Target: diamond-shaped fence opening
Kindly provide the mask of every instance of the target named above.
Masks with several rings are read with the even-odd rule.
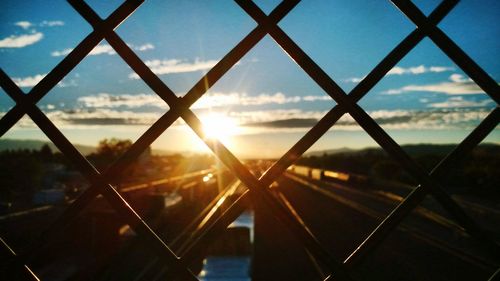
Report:
[[[200,3],[189,1],[178,2],[170,1],[154,1],[147,1],[122,24],[114,31],[126,42],[136,42],[140,39],[143,44],[136,44],[132,46],[135,50],[152,48],[148,50],[136,52],[137,54],[170,89],[180,96],[184,95],[191,87],[246,35],[256,26],[255,22],[250,18],[236,5],[231,1],[223,1],[215,3],[204,2]],[[140,79],[135,73],[131,73],[129,78]],[[238,67],[247,65],[246,61],[241,61]],[[158,41],[158,38],[170,39]],[[192,71],[193,67],[200,71]]]
[[[331,77],[336,77],[336,82],[346,91],[350,91],[387,53],[409,33],[414,27],[388,0],[378,3],[361,0],[347,1],[342,0],[338,1],[325,1],[320,4],[304,1],[299,4],[287,17],[280,21],[279,26]],[[317,48],[319,41],[324,48]],[[332,16],[332,10],[340,16]],[[377,46],[372,48],[366,48],[366,46]],[[376,41],[372,36],[376,34]]]
[[[241,59],[239,64],[230,70],[211,88],[209,92],[200,98],[192,107],[203,123],[207,119],[217,119],[219,115],[233,120],[240,124],[238,129],[232,132],[231,127],[222,125],[227,134],[235,134],[230,138],[218,138],[239,159],[251,159],[258,155],[264,159],[277,159],[299,140],[302,134],[295,131],[309,129],[317,123],[335,103],[329,96],[288,57],[272,39],[266,36]],[[298,109],[303,106],[313,107],[315,111],[309,112]],[[229,91],[231,94],[222,94]],[[301,95],[307,92],[307,96]]]
[[[36,280],[36,274],[27,266],[40,247],[54,239],[54,234],[61,233],[67,225],[76,219],[81,211],[97,197],[105,199],[109,205],[124,221],[128,228],[119,231],[132,233],[155,252],[157,258],[145,266],[159,269],[152,279],[162,277],[183,280],[197,280],[190,268],[207,246],[222,235],[228,225],[246,209],[249,200],[252,204],[258,219],[276,218],[294,239],[299,242],[322,278],[332,280],[351,280],[357,278],[356,267],[368,254],[376,249],[423,199],[427,194],[431,194],[463,229],[487,250],[499,255],[500,247],[463,210],[442,188],[440,179],[455,163],[466,155],[484,139],[499,123],[500,113],[498,106],[450,153],[429,172],[420,167],[357,103],[365,95],[407,54],[427,35],[440,49],[498,104],[500,97],[498,84],[485,72],[444,33],[436,25],[455,5],[457,1],[444,1],[428,16],[423,15],[418,8],[409,1],[392,1],[417,27],[407,36],[365,77],[348,94],[277,25],[300,1],[283,1],[267,15],[251,1],[237,0],[237,4],[259,24],[196,83],[181,99],[176,96],[113,30],[143,3],[131,0],[125,2],[103,20],[84,1],[70,0],[70,4],[95,30],[87,36],[50,72],[25,95],[2,69],[0,80],[3,89],[17,104],[0,119],[0,133],[5,134],[26,113],[92,185],[82,193],[55,222],[41,231],[39,238],[22,252],[17,253],[2,239],[2,252],[10,257],[2,266],[9,276]],[[270,187],[300,155],[306,151],[345,114],[349,113],[357,124],[371,136],[418,184],[357,248],[346,258],[333,256],[316,238],[290,202]],[[257,179],[221,142],[207,140],[200,120],[190,108],[214,84],[267,34],[336,102],[335,106],[287,152]],[[41,110],[36,104],[92,51],[104,38],[131,68],[170,108],[121,156],[108,169],[100,171],[90,164]],[[241,192],[239,198],[233,199],[214,216],[210,209],[200,211],[201,216],[194,220],[192,235],[180,242],[164,240],[153,231],[145,213],[136,211],[127,200],[134,200],[125,190],[110,185],[142,152],[180,117],[200,137],[235,177],[248,189]],[[129,187],[128,193],[148,187],[138,186]],[[208,206],[220,206],[217,196]],[[144,279],[153,274],[145,272]]]
[[[448,128],[464,128],[464,130],[453,130],[453,136],[449,137],[453,143],[458,143],[479,124],[490,111],[494,109],[496,105],[488,95],[458,67],[430,39],[426,38],[395,66],[385,76],[367,95],[360,100],[359,105],[399,144],[404,143],[404,139],[411,138],[413,143],[425,143],[442,138],[442,134]],[[394,104],[409,104],[416,105],[413,109],[407,110],[391,109]],[[454,147],[450,146],[443,149],[441,158],[451,151]],[[402,147],[408,154],[412,155],[412,147]],[[411,132],[401,133],[401,128],[411,128]],[[387,105],[382,109],[374,110],[374,106]],[[431,170],[437,163],[433,165],[425,167],[427,171]]]

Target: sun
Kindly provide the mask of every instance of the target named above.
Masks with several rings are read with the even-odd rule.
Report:
[[[206,139],[210,139],[223,141],[229,141],[231,137],[237,134],[240,130],[239,126],[235,120],[227,116],[220,114],[212,113],[208,115],[201,118],[203,125],[203,130]]]

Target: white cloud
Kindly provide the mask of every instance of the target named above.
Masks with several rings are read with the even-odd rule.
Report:
[[[427,73],[432,72],[436,73],[448,71],[453,71],[454,69],[453,67],[435,66],[427,67],[423,65],[418,66],[405,68],[397,66],[391,69],[387,74],[388,75],[396,75],[411,74],[415,75]]]
[[[368,112],[369,115],[380,125],[385,129],[408,130],[417,130],[456,129],[472,128],[489,114],[489,109],[478,109],[474,110],[466,109],[449,109],[443,108],[432,110],[414,110],[410,111],[404,110],[383,110]],[[332,129],[358,130],[362,129],[349,114],[345,114]]]
[[[396,66],[389,71],[386,75],[394,75],[413,74],[421,74],[425,72],[425,68],[423,65],[419,65],[421,66],[406,68],[404,68]]]
[[[234,92],[235,93],[209,93],[204,95],[198,100],[193,104],[192,108],[198,109],[203,108],[222,107],[240,104],[242,97],[246,97],[246,94],[244,92],[243,94]]]
[[[101,94],[90,96],[83,96],[78,98],[77,101],[87,107],[97,108],[101,108],[105,107],[110,108],[124,106],[131,108],[136,108],[146,106],[151,106],[163,108],[168,108],[164,101],[158,96],[154,94],[144,94],[144,93],[132,95],[128,94],[117,95],[113,95],[106,93],[99,93]]]
[[[482,107],[487,106],[492,103],[493,103],[493,100],[487,100],[477,101],[465,100],[463,97],[459,96],[457,97],[451,97],[445,101],[444,102],[432,103],[431,103],[426,106],[433,108],[459,108],[478,107]]]
[[[209,70],[219,61],[215,60],[202,61],[197,58],[194,62],[187,62],[183,60],[176,59],[164,60],[151,60],[144,62],[154,73],[158,75],[174,73],[182,73],[200,71]],[[139,79],[139,76],[135,73],[131,73],[128,78],[135,79]]]
[[[306,96],[302,97],[302,100],[305,101],[313,102],[314,101],[334,101],[332,97],[328,96],[324,95],[326,96]]]
[[[310,102],[332,100],[329,96],[287,96],[282,93],[268,94],[264,93],[254,96],[249,96],[245,93],[238,93],[234,92],[229,94],[221,93],[210,93],[203,96],[191,107],[194,109],[201,109],[216,108],[236,106],[256,106],[268,104],[286,104],[302,102]],[[163,109],[167,108],[166,104],[160,97],[155,94],[148,94],[144,93],[134,94],[123,94],[115,95],[107,93],[100,93],[96,95],[82,96],[76,100],[83,106],[97,108],[109,108],[122,107],[137,108],[146,106],[155,107]]]
[[[473,80],[460,74],[455,74],[457,73],[453,74],[448,78],[453,82],[460,83],[473,82]]]
[[[35,32],[37,33],[30,34],[16,35],[12,35],[6,38],[0,40],[0,48],[20,48],[34,44],[39,41],[43,38],[43,34],[40,32]]]
[[[22,78],[12,78],[13,81],[20,87],[32,87],[39,83],[46,75],[47,74],[38,74],[34,76],[30,76]]]
[[[361,82],[366,76],[362,77],[354,77],[348,78],[343,80],[344,82],[357,83]]]
[[[99,55],[103,54],[114,55],[116,54],[115,50],[108,44],[99,44],[92,49],[88,55]],[[65,56],[69,54],[73,49],[71,48],[67,48],[59,51],[55,51],[51,52],[51,56],[57,57],[61,56]]]
[[[45,27],[45,26],[49,27],[60,26],[64,26],[65,23],[64,22],[59,20],[51,21],[45,21],[47,20],[43,21],[39,24],[41,27]]]
[[[297,96],[293,96],[289,97],[280,92],[271,95],[263,93],[256,96],[239,95],[237,98],[239,101],[234,104],[247,105],[254,105],[273,104],[277,104],[296,103],[301,101],[301,97]]]
[[[27,127],[32,128],[32,127],[36,127],[36,125],[26,113],[16,124],[16,125],[14,128],[18,126],[21,128]],[[0,113],[0,116],[2,116],[4,115]]]
[[[74,87],[78,86],[77,82],[75,81],[77,80],[71,79],[66,81],[64,80],[60,81],[57,85],[58,87],[63,88],[70,87]]]
[[[133,47],[133,48],[138,51],[142,51],[151,50],[155,48],[153,44],[149,43],[147,43],[142,45],[136,46]]]
[[[459,74],[452,74],[449,78],[450,82],[448,81],[434,84],[420,85],[408,85],[398,89],[392,89],[384,92],[384,94],[392,95],[397,94],[408,92],[430,92],[441,93],[451,95],[456,95],[479,94],[484,93],[483,90],[472,81]]]
[[[255,96],[250,96],[245,93],[240,93],[234,92],[232,93],[210,93],[203,96],[193,105],[193,108],[207,108],[231,106],[249,106],[269,104],[281,104],[298,103],[303,101],[308,102],[332,100],[329,96],[324,95],[320,96],[287,96],[280,92],[273,94],[262,93]]]
[[[452,109],[440,108],[427,110],[382,110],[367,112],[371,117],[386,130],[418,130],[469,129],[473,128],[489,114],[490,109],[482,108],[458,108]],[[278,129],[282,131],[303,131],[312,126],[328,112],[326,111],[310,111],[299,109],[286,109],[281,110],[233,111],[221,113],[231,118],[245,128],[241,131],[248,134],[267,132],[276,133]],[[51,110],[46,114],[58,127],[112,126],[121,125],[150,125],[160,117],[161,113],[157,112],[139,112],[127,110],[123,111],[119,110],[103,108],[60,110],[54,110],[55,106],[47,104],[46,109]],[[363,130],[349,114],[344,114],[330,130],[358,131]],[[26,117],[18,123],[21,127],[34,127],[33,121]],[[179,125],[186,124],[179,120],[174,124]]]
[[[396,89],[390,89],[383,92],[382,93],[382,94],[389,95],[395,95],[403,93],[405,88],[403,87],[404,88]]]
[[[57,125],[62,127],[67,126],[72,126],[76,125],[81,126],[95,126],[118,125],[150,125],[157,120],[161,116],[158,113],[144,112],[120,111],[107,109],[75,109],[73,110],[65,110],[63,111],[59,110],[48,112],[46,116]]]
[[[40,22],[39,24],[35,24],[31,22],[27,21],[19,21],[14,23],[14,25],[18,26],[26,30],[32,27],[38,26],[43,27],[47,27],[62,26],[65,24],[64,22],[59,20],[51,21],[45,21],[47,20]]]
[[[14,25],[18,26],[26,30],[27,29],[33,26],[33,24],[31,22],[27,21],[21,21],[14,23]]]
[[[116,54],[115,50],[108,44],[100,44],[96,46],[95,46],[89,54],[90,55],[96,55],[105,54],[112,55]]]
[[[454,109],[440,108],[442,109],[422,110],[381,110],[368,112],[369,115],[380,125],[385,129],[404,130],[424,130],[447,129],[457,129],[472,128],[489,114],[489,110],[484,108],[478,109]],[[299,124],[295,129],[299,129],[303,130],[304,126],[295,120],[308,120],[312,119],[311,126],[315,123],[314,119],[318,120],[326,114],[326,111],[306,111],[299,109],[288,109],[286,110],[241,111],[227,113],[229,116],[238,120],[241,125],[249,124],[253,127],[258,127],[260,123],[264,127],[270,127],[268,122],[271,122],[279,120],[284,122],[277,122],[272,124],[272,128],[278,128],[281,123],[287,128],[293,128],[293,124]],[[334,130],[363,130],[349,114],[344,114],[331,129]],[[285,121],[293,121],[288,123]]]
[[[434,72],[436,73],[450,71],[454,71],[455,69],[454,67],[450,67],[436,66],[431,66],[429,69],[430,72]]]
[[[12,78],[12,79],[19,87],[24,88],[29,87],[33,87],[39,83],[47,74],[37,74],[33,76],[24,77],[20,78]],[[62,81],[57,84],[58,87],[66,87],[77,86],[77,84],[75,80],[72,79],[67,81]]]
[[[301,109],[279,109],[275,110],[268,110],[246,111],[233,111],[229,113],[229,116],[237,119],[240,123],[245,124],[263,122],[267,122],[279,120],[294,119],[319,119],[325,115],[328,111],[305,111]]]
[[[37,30],[32,29],[30,34],[12,35],[6,38],[0,40],[0,48],[20,48],[34,44],[43,39],[44,35],[40,32],[35,31]],[[27,30],[38,25],[27,21],[19,21],[14,23],[14,25],[18,26],[25,30]],[[37,26],[44,27],[46,26],[50,27],[57,26],[61,26],[65,23],[61,21],[43,21]]]
[[[57,57],[60,56],[65,56],[69,54],[73,49],[69,48],[59,51],[53,51],[51,54],[51,56]]]
[[[88,54],[91,55],[102,55],[100,54],[115,55],[116,51],[108,44],[99,44]],[[147,43],[142,45],[136,46],[130,44],[128,45],[137,51],[145,51],[149,50],[154,49],[154,45],[149,43]],[[71,48],[67,48],[62,50],[58,50],[51,52],[51,56],[57,57],[61,56],[65,56],[69,54],[73,49]]]
[[[386,75],[386,76],[395,75],[406,75],[404,74],[417,75],[427,73],[437,73],[456,70],[452,67],[440,66],[433,66],[427,67],[423,65],[418,65],[420,66],[409,67],[407,68],[396,66],[389,71]],[[357,83],[362,81],[366,76],[362,77],[355,77],[344,79],[345,82]]]

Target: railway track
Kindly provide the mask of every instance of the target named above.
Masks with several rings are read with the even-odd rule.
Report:
[[[463,247],[466,240],[468,245],[474,244],[462,228],[446,217],[425,207],[421,206],[415,210],[411,219],[405,221],[398,227],[398,231],[403,233],[422,244],[459,259],[462,263],[474,267],[491,275],[500,265],[500,261],[495,257],[479,251],[473,247]],[[402,201],[403,197],[393,193],[379,190],[372,190],[368,188],[358,189],[337,183],[317,180],[288,172],[285,175],[285,179],[294,183],[294,186],[310,191],[352,210],[363,216],[368,217],[372,220],[378,222],[382,221],[393,208]],[[297,202],[297,195],[287,191],[287,183],[281,185],[277,190],[290,200]],[[299,208],[298,212],[309,212]],[[306,224],[312,221],[305,219]],[[332,212],[336,212],[332,204]],[[448,231],[448,235],[442,234]]]

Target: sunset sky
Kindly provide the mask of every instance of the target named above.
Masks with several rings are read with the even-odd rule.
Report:
[[[336,104],[270,37],[266,36],[192,107],[193,111],[210,125],[220,122],[224,132],[218,134],[226,145],[239,157],[276,157],[282,154]],[[458,143],[497,105],[439,49],[426,38],[360,101],[360,105],[399,143]],[[246,35],[257,25],[234,1],[173,1],[153,0],[146,2],[115,31],[177,95],[182,96],[211,68]],[[114,51],[104,40],[56,87],[37,104],[72,142],[77,144],[96,145],[100,139],[114,137],[136,140],[168,108]],[[414,29],[414,25],[389,1],[348,0],[334,1],[305,0],[300,3],[279,23],[280,27],[344,89],[348,92],[407,35]],[[64,1],[21,1],[3,0],[0,6],[0,66],[26,93],[52,69],[91,31],[91,27]],[[500,0],[464,0],[438,25],[495,80],[500,82]],[[376,145],[347,114],[310,150],[317,150],[347,147],[358,148]],[[174,151],[201,151],[204,147],[191,130],[180,120],[153,144],[153,148]],[[13,139],[47,139],[28,118],[24,119],[2,137]],[[121,1],[87,1],[104,18],[119,5]],[[0,116],[6,113],[15,103],[0,89]],[[427,15],[440,1],[414,1]],[[256,1],[266,13],[270,12],[280,1]],[[488,137],[487,142],[500,142],[500,129],[498,128]]]

